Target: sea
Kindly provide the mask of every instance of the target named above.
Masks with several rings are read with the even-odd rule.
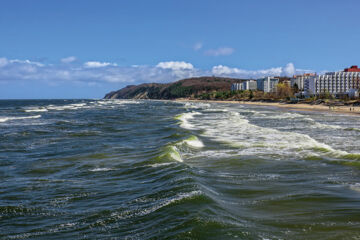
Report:
[[[0,239],[217,239],[360,239],[360,116],[311,111],[307,112],[264,106],[218,103],[139,100],[0,100]]]

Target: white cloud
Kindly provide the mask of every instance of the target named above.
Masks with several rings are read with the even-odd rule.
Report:
[[[106,62],[90,61],[84,63],[84,67],[89,68],[98,68],[110,66],[117,66],[117,64],[113,63]]]
[[[68,64],[41,64],[32,62],[28,60],[10,60],[6,58],[0,58],[0,83],[25,82],[39,82],[53,86],[58,86],[62,84],[81,84],[94,86],[98,86],[102,84],[119,84],[123,85],[132,84],[137,84],[151,82],[166,83],[186,78],[211,75],[227,77],[244,78],[256,78],[266,76],[276,76],[301,73],[306,70],[296,69],[292,63],[288,64],[284,67],[279,67],[252,71],[239,68],[220,65],[214,66],[211,70],[203,69],[197,69],[190,63],[182,61],[176,61],[160,62],[154,66],[135,65],[126,67],[114,66],[115,64],[99,62],[89,62],[82,64],[76,61]]]
[[[4,67],[5,66],[8,64],[8,60],[5,58],[0,58],[0,67]]]
[[[240,77],[238,78],[254,78],[266,76],[276,76],[280,75],[281,71],[281,67],[279,68],[273,68],[262,70],[258,70],[254,71],[241,69],[237,68],[231,68],[226,66],[220,65],[212,67],[212,73],[217,76]]]
[[[166,62],[161,62],[156,65],[156,67],[166,69],[178,70],[189,69],[194,69],[193,65],[191,63],[187,63],[183,61],[170,61]]]
[[[222,48],[214,49],[210,49],[204,52],[205,55],[210,56],[222,56],[231,55],[235,50],[235,49],[228,47],[220,47]]]
[[[196,51],[200,50],[203,46],[204,45],[200,42],[198,42],[194,44],[193,49]]]
[[[53,86],[57,86],[61,84],[77,84],[81,83],[88,84],[90,81],[94,87],[94,83],[108,83],[112,84],[116,83],[135,84],[149,82],[170,82],[184,78],[199,76],[204,73],[199,70],[194,68],[192,64],[184,62],[161,62],[155,66],[151,66],[137,65],[125,67],[121,67],[111,63],[93,61],[82,64],[75,62],[67,64],[36,64],[27,60],[9,60],[5,58],[0,58],[1,69],[0,74],[0,83],[9,82],[15,82],[28,81],[41,82]]]
[[[295,67],[293,63],[288,63],[282,70],[282,75],[285,76],[293,76],[296,72],[296,71]]]
[[[77,58],[74,56],[68,56],[70,57],[62,58],[61,61],[63,63],[71,63],[75,61],[76,61]]]
[[[12,63],[24,64],[35,65],[39,67],[43,67],[45,65],[43,64],[38,62],[34,62],[29,60],[24,60],[15,59],[11,60],[8,62]]]
[[[289,63],[284,67],[280,67],[258,70],[246,70],[237,68],[233,68],[226,66],[221,65],[215,66],[212,69],[212,74],[218,76],[236,77],[241,78],[258,78],[268,76],[286,76],[290,77],[294,75],[295,74],[300,74],[305,72],[309,72],[309,70],[297,69],[295,67],[293,63]]]

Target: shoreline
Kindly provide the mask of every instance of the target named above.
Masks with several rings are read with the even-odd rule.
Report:
[[[174,101],[183,102],[190,102],[225,103],[238,104],[249,105],[266,106],[283,108],[291,110],[302,111],[319,112],[323,112],[339,114],[345,114],[355,116],[359,116],[360,118],[360,106],[358,106],[351,107],[351,108],[355,109],[350,111],[350,106],[335,106],[331,108],[329,106],[321,105],[323,104],[317,105],[313,105],[301,103],[291,104],[275,102],[260,102],[238,101],[231,101],[223,100],[225,101],[219,100],[221,101],[213,100],[201,100],[187,99],[183,98],[181,99],[177,99]]]

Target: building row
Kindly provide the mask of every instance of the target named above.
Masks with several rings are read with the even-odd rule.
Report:
[[[295,75],[288,81],[282,81],[282,83],[289,84],[291,88],[296,88],[305,95],[319,95],[325,93],[336,95],[346,94],[352,97],[357,97],[360,86],[360,69],[356,66],[351,66],[350,68],[346,68],[342,71],[334,72],[329,72],[324,74],[318,75],[315,73],[307,73],[299,75]],[[279,77],[265,77],[256,80],[250,79],[237,83],[232,84],[231,90],[235,91],[240,90],[258,90],[269,93],[270,92],[275,92],[280,79]]]
[[[328,93],[334,95],[339,95],[343,94],[352,95],[358,95],[357,90],[360,89],[360,69],[356,66],[352,66],[349,68],[347,68],[342,71],[334,72],[329,72],[324,74],[318,75],[314,73],[309,73],[301,75],[295,76],[291,79],[291,86],[293,87],[297,86],[299,90],[303,91],[307,95],[319,95],[324,93]]]
[[[237,83],[233,83],[231,87],[232,92],[233,91],[244,90],[258,90],[266,92],[276,92],[276,87],[279,82],[279,78],[271,77],[264,77],[266,78],[262,78],[255,80],[250,79],[246,80],[241,81],[243,82]]]

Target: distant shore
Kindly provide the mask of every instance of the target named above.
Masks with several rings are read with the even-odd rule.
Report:
[[[344,114],[348,114],[353,115],[360,116],[360,106],[332,106],[330,107],[326,105],[322,104],[314,105],[302,103],[290,104],[286,103],[274,102],[267,102],[253,101],[255,102],[247,101],[236,101],[218,100],[220,101],[212,100],[198,100],[182,98],[181,99],[177,99],[174,101],[185,102],[183,101],[196,102],[202,102],[221,103],[242,104],[246,105],[269,106],[283,108],[300,111],[311,111],[320,112],[318,111],[324,112]]]

